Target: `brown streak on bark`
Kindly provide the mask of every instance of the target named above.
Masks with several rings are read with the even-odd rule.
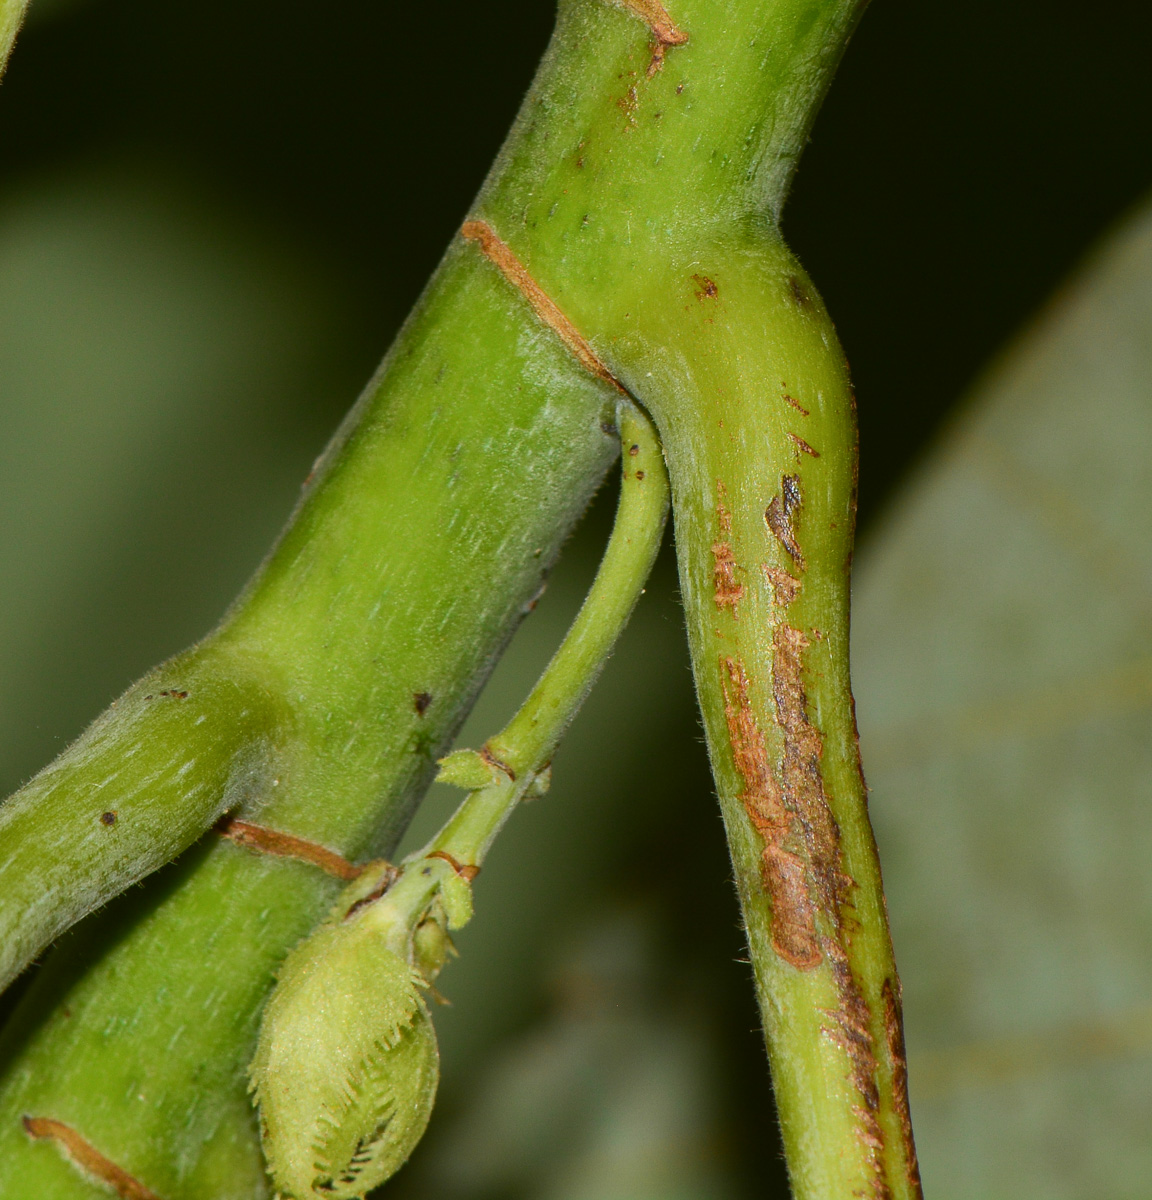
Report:
[[[904,1155],[905,1170],[913,1195],[918,1198],[922,1197],[922,1187],[911,1121],[907,1084],[908,1077],[901,1004],[893,980],[885,980],[883,988],[884,1020],[888,1053],[892,1066],[893,1107],[900,1126]]]
[[[824,1032],[848,1056],[851,1081],[862,1102],[852,1108],[857,1120],[857,1136],[868,1152],[872,1200],[889,1200],[891,1191],[885,1175],[884,1136],[878,1117],[880,1103],[878,1073],[870,1010],[851,968],[847,952],[843,913],[850,907],[854,882],[842,869],[839,828],[829,804],[820,768],[823,751],[822,735],[808,720],[806,691],[803,680],[803,654],[810,642],[804,633],[782,622],[773,633],[773,693],[777,721],[785,737],[780,779],[784,803],[799,815],[807,855],[814,906],[830,925],[830,932],[820,937],[820,947],[829,965],[838,998],[838,1007],[826,1014],[832,1023]]]
[[[113,1189],[121,1200],[159,1200],[159,1197],[98,1151],[70,1126],[52,1118],[24,1116],[23,1122],[24,1127],[29,1136],[35,1139],[52,1139],[61,1145],[76,1165],[103,1184]]]
[[[821,454],[801,437],[793,433],[789,432],[787,436],[793,442],[798,454],[802,453],[814,458],[819,458]]]
[[[683,45],[688,41],[688,34],[678,29],[673,22],[670,16],[659,0],[620,0],[621,4],[631,11],[647,24],[658,46],[663,47]]]
[[[626,394],[625,390],[601,361],[587,341],[554,302],[535,281],[511,249],[486,222],[474,220],[464,222],[460,232],[465,239],[476,241],[484,254],[522,294],[541,320],[552,329],[587,370]]]
[[[504,775],[511,781],[516,781],[516,773],[511,767],[496,756],[486,743],[478,752],[481,759],[491,767]]]
[[[730,607],[733,619],[737,619],[737,604],[744,597],[745,587],[736,581],[735,574],[737,567],[731,545],[727,542],[713,544],[711,551],[714,558],[714,601],[717,609],[722,610],[726,607]]]
[[[351,881],[359,877],[362,869],[326,847],[270,828],[235,818],[224,817],[217,825],[217,832],[222,836],[249,849],[275,856],[292,858],[309,863],[342,880]]]
[[[727,490],[723,482],[718,478],[716,482],[717,490],[716,514],[722,534],[730,534],[732,526],[732,515],[726,504],[727,496]]]
[[[782,568],[762,563],[762,568],[766,580],[773,589],[773,600],[777,606],[786,607],[794,600],[801,588],[801,580],[792,575]]]
[[[769,764],[764,738],[751,707],[746,671],[737,658],[721,658],[722,684],[729,737],[736,767],[745,785],[740,798],[753,825],[764,841],[761,862],[761,879],[772,905],[770,924],[773,949],[786,961],[803,972],[815,968],[823,960],[815,928],[815,914],[808,889],[804,861],[784,844],[794,840],[796,821],[784,804]]]
[[[781,494],[773,498],[765,511],[765,520],[770,530],[791,557],[799,571],[805,571],[805,559],[796,537],[796,518],[802,505],[799,475],[783,475],[781,481]]]
[[[462,864],[447,851],[437,849],[430,852],[426,857],[443,859],[453,868],[455,873],[469,883],[473,881],[480,872],[481,868],[474,864]]]

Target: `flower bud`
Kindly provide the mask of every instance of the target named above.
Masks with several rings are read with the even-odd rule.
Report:
[[[288,955],[264,1012],[257,1050],[250,1069],[251,1089],[259,1106],[262,1143],[272,1179],[283,1200],[355,1200],[387,1179],[406,1161],[428,1124],[438,1080],[438,1050],[432,1022],[416,986],[423,981],[366,920],[355,918],[323,924]]]

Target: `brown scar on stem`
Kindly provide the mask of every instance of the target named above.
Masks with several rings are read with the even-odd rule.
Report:
[[[554,331],[586,369],[623,393],[628,393],[603,363],[586,340],[555,303],[536,282],[512,250],[485,221],[469,220],[464,223],[460,232],[465,239],[477,242],[482,252],[522,294],[542,321]]]
[[[651,79],[663,67],[667,49],[686,44],[689,39],[688,34],[677,27],[659,0],[619,0],[620,4],[642,20],[648,26],[653,38],[651,49],[652,57],[646,72],[647,78]]]
[[[359,877],[363,869],[326,847],[261,825],[230,817],[226,817],[217,823],[216,830],[222,836],[240,845],[258,852],[307,862],[344,881],[352,881]]]
[[[897,985],[890,979],[886,979],[882,991],[884,1007],[884,1022],[888,1054],[892,1069],[893,1108],[899,1124],[903,1146],[906,1177],[917,1200],[922,1197],[922,1185],[913,1134],[907,1088],[908,1076],[901,1004]]]
[[[823,754],[823,737],[809,720],[803,673],[803,654],[811,642],[804,633],[782,622],[773,634],[773,695],[777,723],[783,733],[784,747],[780,768],[780,784],[784,805],[798,814],[807,856],[812,903],[831,929],[818,940],[836,989],[838,1005],[825,1013],[830,1022],[823,1032],[849,1058],[849,1078],[861,1101],[853,1107],[857,1138],[866,1149],[873,1200],[888,1200],[892,1193],[886,1178],[884,1133],[879,1122],[880,1093],[871,1011],[850,965],[846,945],[845,912],[851,908],[854,882],[843,869],[839,828],[829,804],[820,767]]]
[[[413,707],[418,716],[423,716],[431,704],[434,696],[429,692],[425,691],[421,691],[413,694]]]
[[[639,106],[639,99],[636,87],[632,84],[623,97],[617,99],[616,103],[626,118],[630,126],[636,126],[636,112]]]
[[[802,406],[798,401],[787,392],[783,393],[783,399],[806,418],[810,415],[810,411]]]
[[[770,530],[791,557],[799,570],[804,571],[806,567],[803,553],[797,541],[795,526],[802,504],[799,475],[783,475],[781,481],[781,494],[772,499],[765,512],[765,520]]]
[[[694,274],[690,277],[698,285],[698,289],[695,293],[698,300],[702,300],[706,298],[716,298],[718,295],[718,286],[711,278],[698,274]]]
[[[482,868],[474,864],[462,864],[448,852],[443,850],[434,850],[426,856],[430,858],[439,858],[449,863],[456,874],[468,882],[474,880]]]
[[[735,764],[744,785],[739,797],[753,825],[764,841],[761,857],[761,882],[771,901],[770,931],[773,948],[780,957],[802,972],[814,969],[823,960],[815,925],[815,912],[811,899],[803,859],[787,846],[797,840],[797,817],[787,809],[769,763],[765,740],[750,703],[748,678],[742,663],[730,655],[720,658],[726,721]]]
[[[766,580],[773,590],[773,599],[775,604],[780,607],[787,607],[795,598],[801,588],[801,580],[792,575],[782,568],[762,563],[762,569]]]
[[[112,1190],[123,1200],[161,1200],[158,1196],[102,1154],[71,1127],[53,1118],[23,1116],[23,1125],[26,1132],[33,1139],[51,1139],[58,1143],[78,1167]]]
[[[734,620],[737,616],[737,605],[743,598],[745,591],[744,586],[738,583],[735,574],[737,567],[731,545],[727,542],[719,542],[712,545],[711,550],[714,560],[713,576],[715,589],[714,600],[717,608],[721,610],[726,607],[730,607]]]
[[[789,432],[787,436],[792,441],[798,452],[808,455],[814,458],[819,458],[821,454],[802,438],[794,433]]]
[[[508,780],[515,781],[516,777],[515,771],[507,764],[501,760],[485,745],[478,752],[480,758],[491,767],[507,776]]]
[[[727,488],[721,480],[716,479],[717,495],[716,513],[720,528],[722,533],[727,534],[731,532],[732,522],[732,515],[726,503],[727,497]]]

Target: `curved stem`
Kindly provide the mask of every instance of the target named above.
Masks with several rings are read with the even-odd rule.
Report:
[[[650,419],[627,398],[616,407],[622,452],[621,491],[613,533],[590,591],[563,642],[525,702],[504,729],[488,741],[480,755],[492,768],[495,779],[470,795],[420,855],[444,853],[463,866],[479,867],[504,822],[549,764],[555,748],[595,682],[639,598],[659,550],[668,508],[668,481],[658,437]]]

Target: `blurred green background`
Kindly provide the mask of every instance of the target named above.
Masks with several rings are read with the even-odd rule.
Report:
[[[311,462],[368,376],[462,218],[514,112],[551,27],[548,5],[500,0],[484,8],[347,2],[332,8],[238,0],[222,12],[113,0],[35,0],[0,96],[0,792],[26,779],[138,674],[208,629],[254,567],[288,513]],[[557,759],[553,793],[516,816],[477,886],[479,913],[442,985],[454,1004],[436,1016],[445,1057],[443,1099],[426,1144],[390,1189],[399,1195],[656,1200],[784,1194],[784,1178],[733,893],[694,706],[670,556],[666,554],[631,631]],[[788,236],[826,295],[854,368],[862,431],[861,514],[866,536],[880,546],[898,488],[975,375],[1102,232],[1152,185],[1151,11],[1131,0],[1102,5],[975,0],[957,9],[887,0],[867,15],[818,123],[785,218]],[[612,517],[609,491],[597,502],[462,738],[482,739],[523,696],[580,601]],[[978,1176],[950,1173],[940,1150],[940,1195],[986,1194]],[[909,883],[899,933],[929,901]],[[417,827],[426,830],[452,798],[435,792]],[[1139,1195],[1120,1179],[1111,1190],[1066,1190],[1069,1196]],[[881,841],[900,826],[879,793]]]

